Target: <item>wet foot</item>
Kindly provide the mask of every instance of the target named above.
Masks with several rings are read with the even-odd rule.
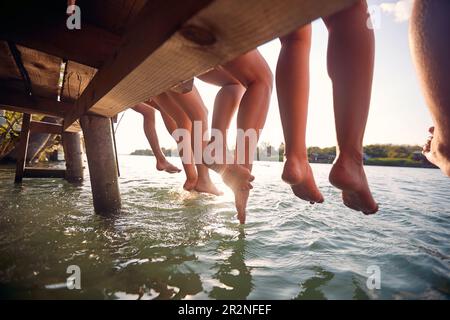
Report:
[[[234,191],[239,191],[248,190],[253,188],[251,183],[254,179],[249,170],[242,165],[234,164],[212,164],[207,167],[220,174],[225,184],[229,187]]]
[[[294,194],[298,197],[313,204],[317,202],[317,203],[321,203],[325,200],[316,185],[312,171],[311,167],[306,159],[302,161],[294,158],[288,158],[285,164],[284,169],[282,175],[282,180],[291,185]]]
[[[353,210],[360,211],[367,215],[376,213],[378,210],[378,205],[373,198],[367,180],[363,167],[362,155],[352,156],[347,156],[341,152],[331,170],[329,177],[331,184],[337,188],[342,190],[342,198],[345,205]]]
[[[183,186],[183,189],[187,191],[191,191],[194,190],[197,184],[197,178],[187,178],[186,181]]]
[[[225,165],[225,169],[222,173],[223,180],[228,186],[234,190],[239,190],[243,191],[248,190],[253,188],[251,183],[254,179],[249,170],[243,166],[236,164],[229,164]]]
[[[167,161],[158,161],[156,165],[157,170],[160,171],[164,171],[170,173],[178,173],[182,171],[177,167],[166,160]]]
[[[443,141],[442,137],[444,136],[437,130],[433,126],[429,130],[430,134],[431,134],[423,148],[422,152],[429,161],[441,169],[446,175],[450,177],[450,141]]]
[[[249,190],[243,190],[245,191],[241,191],[235,192],[235,203],[237,211],[237,217],[241,224],[245,224],[246,218],[246,209],[249,196]]]
[[[250,182],[254,180],[254,178],[248,169],[240,165],[234,164],[229,164],[231,165],[226,165],[226,169],[223,171],[222,176],[223,180],[232,190],[235,196],[235,204],[237,211],[237,217],[241,224],[245,224],[246,216],[246,209],[250,191],[253,187]]]
[[[226,185],[231,188],[235,196],[235,200],[236,208],[238,212],[238,218],[241,223],[245,223],[245,213],[247,202],[249,195],[249,191],[254,187],[250,184],[254,179],[249,170],[245,167],[241,165],[235,164],[224,164],[220,165],[214,164],[208,167],[211,169],[221,174],[223,180]]]
[[[217,189],[217,188],[212,182],[209,177],[208,178],[202,179],[199,178],[197,182],[194,190],[201,193],[207,193],[218,196],[223,195],[223,194],[224,193]]]

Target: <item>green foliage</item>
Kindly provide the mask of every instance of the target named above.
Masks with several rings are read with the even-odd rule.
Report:
[[[21,125],[22,117],[21,113],[13,112],[9,111],[5,111],[0,113],[0,117],[2,121],[0,127],[0,161],[4,157],[13,149],[19,138]]]
[[[368,145],[364,147],[364,163],[367,165],[394,166],[417,167],[433,167],[419,152],[423,149],[419,146],[383,144],[375,144],[373,145]],[[332,163],[336,155],[336,147],[329,147],[323,148],[312,146],[307,149],[309,161],[313,163]],[[258,147],[260,151],[271,150],[271,155],[276,157],[280,161],[284,161],[285,146],[282,142],[278,149],[265,142],[261,142]],[[130,154],[134,155],[153,155],[153,151],[146,149],[148,150],[137,150]],[[163,153],[167,156],[169,149],[162,148]],[[229,151],[234,154],[234,149]],[[260,159],[264,161],[268,159]]]
[[[364,147],[365,154],[371,158],[395,158],[402,159],[411,158],[414,152],[421,151],[422,148],[420,146],[402,145],[393,145],[389,144],[383,145],[378,144],[374,145],[369,145]]]
[[[373,145],[369,145],[364,147],[364,151],[366,154],[368,156],[372,158],[383,158],[388,157],[389,149],[390,145],[384,145],[377,144]]]
[[[423,167],[423,166],[422,162],[412,160],[408,158],[372,158],[366,160],[365,163],[367,165],[389,166],[393,166],[412,167]]]
[[[148,149],[139,149],[134,151],[130,154],[133,155],[139,155],[152,156],[154,155],[152,150]]]

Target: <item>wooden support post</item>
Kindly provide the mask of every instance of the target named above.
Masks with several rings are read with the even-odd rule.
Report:
[[[82,155],[80,133],[64,132],[62,136],[64,153],[66,166],[66,170],[65,179],[70,182],[78,182],[83,180],[83,166]]]
[[[117,168],[115,160],[114,148],[113,144],[110,119],[103,117],[91,115],[86,115],[81,118],[81,126],[83,131],[89,170],[95,213],[103,215],[107,215],[119,212],[121,207],[120,193],[118,183]]]
[[[27,153],[30,130],[31,115],[25,112],[23,115],[21,132],[19,142],[18,151],[18,155],[16,163],[15,183],[21,183],[23,179]]]

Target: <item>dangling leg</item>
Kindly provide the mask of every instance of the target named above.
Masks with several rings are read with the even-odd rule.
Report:
[[[170,116],[175,122],[177,128],[185,130],[188,136],[182,139],[188,139],[188,141],[183,141],[183,144],[188,144],[190,148],[182,148],[181,139],[176,139],[179,149],[180,156],[183,161],[183,166],[186,176],[186,181],[183,187],[185,190],[190,191],[194,190],[198,178],[193,159],[192,151],[190,144],[192,125],[191,121],[179,106],[170,99],[167,94],[162,94],[152,99],[152,100],[158,107],[163,117],[163,119]]]
[[[228,148],[227,130],[228,130],[232,119],[238,107],[243,95],[245,92],[245,88],[241,83],[222,68],[219,67],[211,71],[198,77],[202,81],[221,87],[215,98],[214,104],[214,108],[211,126],[212,130],[218,130],[221,134],[223,138],[222,154],[223,156],[222,162],[225,163],[225,155],[227,154]],[[214,137],[211,135],[211,142],[213,142]]]
[[[192,91],[184,94],[172,92],[167,93],[173,101],[177,103],[180,108],[184,111],[191,120],[194,127],[192,132],[193,132],[191,139],[194,152],[194,157],[198,174],[198,180],[195,191],[209,193],[216,195],[222,195],[223,193],[217,189],[215,185],[212,182],[209,175],[209,170],[203,163],[203,152],[206,142],[202,138],[207,135],[208,127],[207,114],[207,110],[195,86],[194,86]],[[198,133],[195,126],[201,127],[201,129]]]
[[[137,112],[143,115],[144,123],[144,131],[147,139],[153,152],[157,162],[156,167],[158,171],[165,171],[169,173],[177,173],[182,171],[169,162],[165,157],[160,148],[158,137],[155,126],[155,109],[143,103],[141,103],[132,108]]]
[[[224,65],[223,68],[247,88],[240,102],[237,118],[237,130],[246,134],[237,137],[236,146],[235,161],[251,171],[253,160],[255,153],[261,130],[263,129],[267,115],[272,89],[273,78],[269,67],[264,59],[257,50],[253,50]],[[241,223],[245,223],[246,215],[246,208],[249,195],[249,190],[244,190],[239,192],[235,192],[235,201],[239,219]]]
[[[422,0],[415,2],[411,21],[410,36],[411,48],[415,64],[421,81],[421,85],[435,126],[430,129],[431,137],[425,146],[423,151],[428,160],[438,166],[446,175],[450,177],[450,82],[449,78],[450,70],[450,42],[448,39],[448,32],[450,28],[449,11],[450,13],[450,2],[446,0]]]
[[[293,191],[296,196],[312,203],[316,202],[320,203],[324,201],[323,197],[316,185],[312,171],[308,159],[306,144],[306,130],[308,111],[309,89],[309,59],[311,43],[311,25],[307,25],[280,39],[282,46],[278,61],[276,75],[277,92],[279,104],[280,116],[282,122],[284,135],[286,146],[285,151],[286,157],[286,161],[282,175],[282,179],[287,183],[290,184]]]
[[[378,206],[371,194],[363,166],[363,140],[370,104],[374,62],[374,37],[373,30],[367,28],[368,13],[366,1],[361,1],[350,8],[324,19],[329,31],[328,56],[328,71],[333,84],[333,95],[338,146],[338,154],[329,176],[330,182],[336,187],[342,190],[344,204],[350,208],[368,214],[372,214],[378,211]]]

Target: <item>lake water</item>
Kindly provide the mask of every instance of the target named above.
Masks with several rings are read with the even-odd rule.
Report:
[[[339,192],[326,181],[330,166],[323,164],[312,165],[317,182],[327,201],[321,205],[311,205],[296,198],[280,179],[282,164],[274,162],[257,162],[254,167],[255,181],[249,202],[247,224],[240,228],[235,215],[233,197],[214,173],[213,179],[226,194],[220,198],[182,191],[183,174],[171,175],[156,171],[154,158],[141,156],[120,156],[123,213],[114,219],[105,219],[94,214],[87,170],[84,185],[75,186],[59,179],[25,179],[22,186],[13,186],[13,169],[0,168],[0,298],[16,298],[151,299],[424,299],[450,299],[450,180],[434,169],[367,167],[366,171],[375,197],[380,204],[380,213],[367,217],[342,206]],[[80,290],[66,288],[67,269],[71,264],[81,267]],[[380,283],[381,289],[370,289],[367,285],[369,275],[369,284]]]

